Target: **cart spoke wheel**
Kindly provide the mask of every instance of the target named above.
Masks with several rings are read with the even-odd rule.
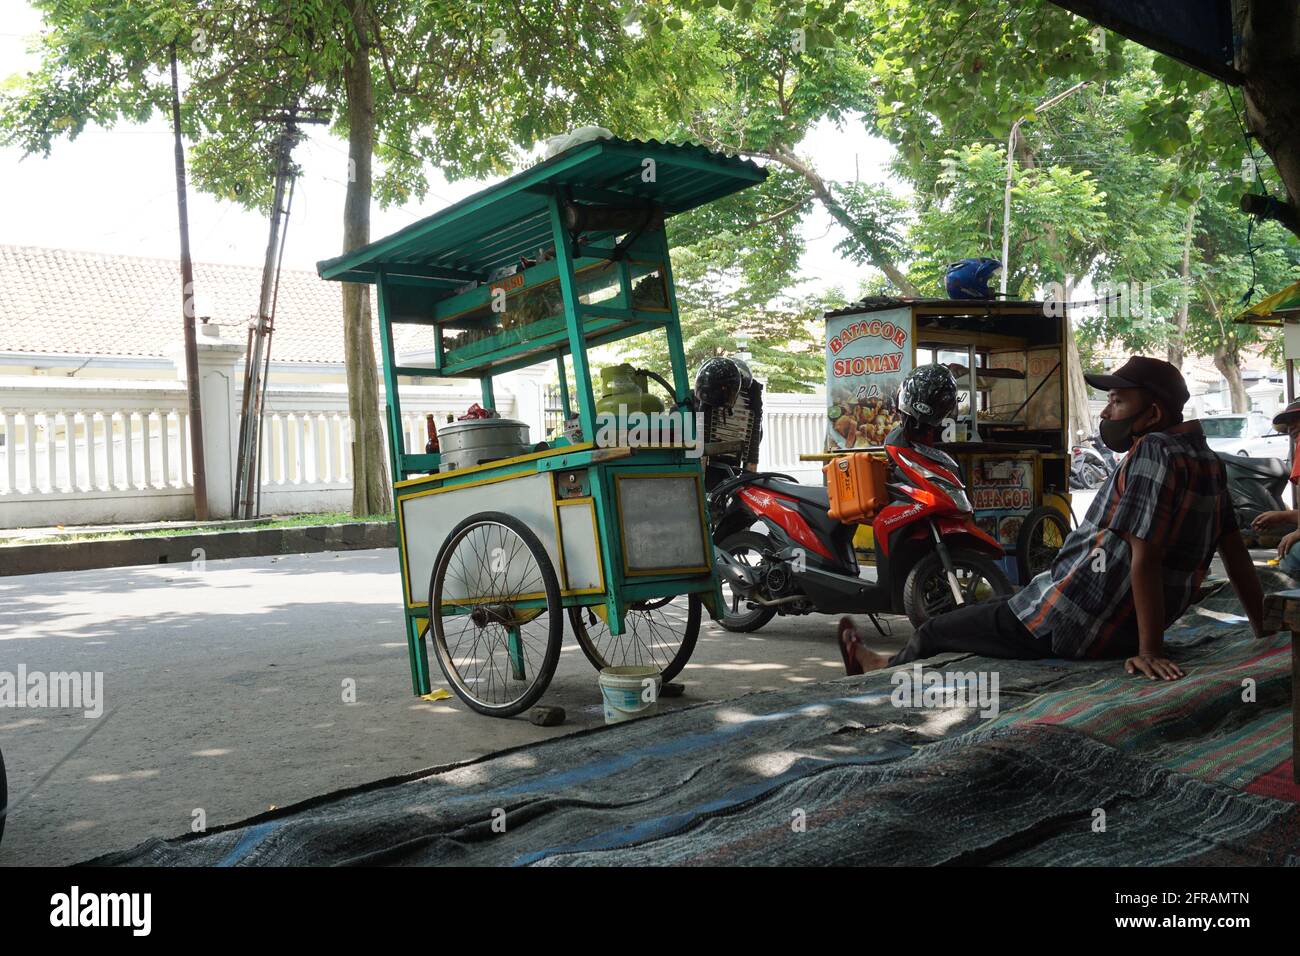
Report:
[[[434,647],[441,669],[452,688],[473,710],[497,716],[512,716],[532,706],[542,696],[556,669],[563,628],[558,581],[548,555],[534,533],[516,517],[489,511],[464,520],[451,532],[436,557],[430,588],[430,604]]]
[[[1052,563],[1069,533],[1069,527],[1065,517],[1057,510],[1048,506],[1043,506],[1030,513],[1022,524],[1017,540],[1017,568],[1021,586],[1025,585],[1038,574],[1050,568]]]
[[[701,602],[697,594],[652,599],[630,604],[626,615],[624,634],[617,636],[611,634],[605,622],[590,607],[576,607],[569,610],[570,626],[588,659],[598,670],[607,667],[639,664],[658,667],[665,682],[671,680],[682,670],[694,649],[698,635],[701,615]]]

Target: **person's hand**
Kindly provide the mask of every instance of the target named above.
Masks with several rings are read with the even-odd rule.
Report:
[[[1290,512],[1282,511],[1267,511],[1258,515],[1251,525],[1252,529],[1259,532],[1275,527],[1291,523],[1293,517]]]
[[[1279,560],[1285,557],[1294,545],[1300,542],[1300,530],[1296,530],[1291,532],[1282,538],[1278,546],[1278,556]]]
[[[1128,674],[1133,675],[1141,673],[1152,679],[1175,680],[1185,676],[1183,671],[1172,661],[1162,656],[1156,655],[1138,655],[1128,658],[1125,662],[1125,669]]]

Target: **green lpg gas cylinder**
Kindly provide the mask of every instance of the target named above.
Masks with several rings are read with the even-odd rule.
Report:
[[[633,367],[625,363],[602,369],[600,374],[602,385],[601,394],[596,403],[596,413],[619,414],[621,406],[627,412],[641,412],[645,413],[662,412],[664,408],[663,402],[658,398],[646,392],[639,386]]]

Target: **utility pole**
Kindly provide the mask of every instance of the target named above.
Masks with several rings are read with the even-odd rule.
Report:
[[[278,143],[270,227],[259,298],[258,312],[249,330],[242,400],[236,483],[236,514],[245,519],[254,518],[260,483],[258,464],[266,371],[263,365],[269,365],[270,338],[274,330],[273,295],[278,283],[278,259],[282,252],[281,219],[287,215],[283,207],[285,185],[290,173],[290,156],[297,137],[295,118],[292,111],[284,124]]]
[[[180,240],[180,260],[183,289],[184,346],[189,410],[191,453],[193,476],[194,518],[198,521],[206,521],[209,515],[207,494],[194,309],[194,284],[189,239],[187,205],[187,191],[181,128],[179,88],[176,46],[174,41],[171,46],[170,63],[172,87],[172,111],[177,199]]]
[[[1009,274],[1009,243],[1011,198],[1013,175],[1015,140],[1021,124],[1025,121],[1026,117],[1020,117],[1013,124],[1008,138],[1007,153],[1007,168],[1004,195],[1004,213],[1002,243],[1000,291],[1003,296],[1007,295]],[[1057,104],[1079,90],[1088,85],[1090,81],[1085,80],[1037,105],[1034,110],[1035,115]]]
[[[249,328],[243,389],[236,475],[235,504],[237,514],[245,519],[254,518],[260,513],[260,442],[280,271],[292,202],[296,172],[292,164],[292,152],[300,138],[298,123],[324,124],[328,118],[314,115],[302,116],[296,104],[278,115],[265,117],[269,121],[284,124],[277,145],[275,181],[269,233],[259,298],[258,312]],[[286,182],[288,186],[288,202],[284,202]]]

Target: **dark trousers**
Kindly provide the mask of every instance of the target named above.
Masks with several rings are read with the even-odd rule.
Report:
[[[1007,605],[1006,597],[962,607],[927,621],[914,633],[905,647],[889,661],[891,666],[929,657],[946,652],[966,652],[994,658],[1030,660],[1053,657],[1050,641],[1037,639],[1027,630]]]

